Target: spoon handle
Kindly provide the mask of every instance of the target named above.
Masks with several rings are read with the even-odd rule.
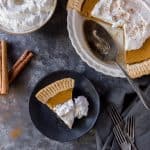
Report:
[[[117,61],[116,64],[122,71],[126,77],[128,81],[132,87],[133,89],[137,94],[141,101],[144,105],[146,109],[150,109],[150,106],[144,98],[144,97],[143,93],[140,89],[135,83],[133,79],[131,79],[123,67],[122,67]]]

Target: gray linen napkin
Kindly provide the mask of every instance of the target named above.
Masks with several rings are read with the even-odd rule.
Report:
[[[141,102],[134,92],[132,90],[131,92],[126,89],[117,89],[114,85],[114,89],[109,92],[106,96],[101,96],[104,101],[102,108],[104,108],[102,111],[96,124],[96,138],[99,143],[97,143],[98,147],[99,150],[118,150],[120,149],[116,141],[112,132],[113,125],[111,120],[106,110],[106,107],[108,107],[110,103],[114,103],[118,108],[119,113],[120,112],[124,119],[132,114],[135,118],[135,143],[139,150],[149,150],[150,148],[150,110],[146,110]],[[145,77],[147,78],[140,79],[140,81],[138,81],[139,85],[144,91],[145,95],[146,95],[148,100],[150,101],[150,77]],[[130,86],[129,84],[129,88],[130,90]]]

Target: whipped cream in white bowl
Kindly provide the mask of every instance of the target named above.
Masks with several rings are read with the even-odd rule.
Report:
[[[0,29],[7,32],[14,34],[22,34],[32,32],[39,29],[40,28],[48,22],[48,21],[52,16],[56,7],[57,1],[58,0],[0,0]]]

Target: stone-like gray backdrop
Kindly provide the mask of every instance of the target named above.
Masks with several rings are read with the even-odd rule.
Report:
[[[126,89],[128,83],[123,79],[117,79],[109,77],[95,71],[87,66],[79,57],[72,46],[68,36],[66,25],[67,24],[66,19],[67,14],[66,9],[66,0],[58,0],[58,4],[55,13],[50,21],[41,29],[33,33],[24,35],[10,35],[0,31],[0,38],[8,41],[9,43],[8,54],[9,58],[9,62],[10,68],[17,59],[23,52],[25,49],[29,49],[35,52],[35,56],[31,63],[27,67],[20,75],[17,79],[11,86],[10,91],[8,96],[0,97],[0,150],[74,150],[78,149],[87,150],[92,150],[96,149],[95,138],[93,131],[83,137],[77,141],[67,143],[63,144],[49,139],[45,137],[35,128],[30,119],[28,108],[28,103],[29,97],[35,85],[42,77],[51,72],[58,70],[66,69],[75,70],[82,73],[94,82],[99,92],[102,97],[106,94],[113,89],[119,89],[132,90],[130,89]],[[11,137],[11,132],[17,129],[21,130],[21,135],[15,139]],[[114,84],[116,83],[124,83],[122,84]]]

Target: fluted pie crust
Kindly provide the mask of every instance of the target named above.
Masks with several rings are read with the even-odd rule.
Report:
[[[141,77],[141,76],[150,74],[150,41],[150,37],[143,45],[140,49],[136,50],[129,51],[125,51],[125,62],[127,71],[131,78],[136,78]],[[99,0],[69,0],[68,3],[67,8],[75,9],[76,10],[82,15],[89,18],[95,19],[96,22],[98,19],[91,16],[91,12],[95,5]],[[104,20],[99,20],[102,21]]]
[[[142,76],[145,75],[149,75],[150,73],[150,59],[147,60],[140,63],[130,64],[131,65],[127,64],[127,66],[128,74],[133,78],[137,78]]]
[[[65,78],[60,80],[59,80],[50,84],[42,89],[36,94],[36,98],[41,102],[44,104],[45,104],[50,108],[52,109],[53,108],[57,105],[60,104],[62,104],[71,99],[72,99],[72,94],[75,82],[74,79],[70,78]]]

